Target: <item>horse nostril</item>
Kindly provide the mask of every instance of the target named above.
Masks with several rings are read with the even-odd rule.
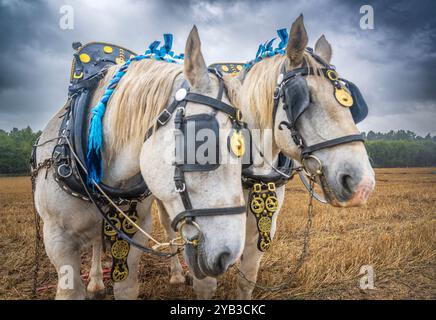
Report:
[[[354,187],[355,187],[352,176],[351,176],[347,174],[341,174],[339,178],[340,183],[345,192],[349,195],[351,195],[354,191]]]
[[[228,266],[228,260],[231,255],[230,252],[223,252],[218,256],[214,267],[215,271],[217,274],[221,274],[225,271]]]

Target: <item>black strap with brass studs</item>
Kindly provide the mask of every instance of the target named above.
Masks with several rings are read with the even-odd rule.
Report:
[[[256,222],[259,235],[257,246],[261,252],[265,252],[270,248],[272,239],[271,233],[273,217],[278,208],[278,201],[276,193],[276,187],[274,182],[264,183],[263,182],[254,184],[250,192],[249,196],[250,210],[256,219]]]
[[[130,246],[129,242],[119,236],[116,230],[114,230],[105,220],[103,223],[103,233],[110,243],[110,252],[112,259],[111,278],[113,282],[119,282],[127,279],[129,272],[127,258],[130,250]],[[136,234],[137,228],[127,219],[114,208],[111,208],[107,213],[107,217],[112,223],[117,228],[122,231],[131,238]],[[132,201],[128,210],[126,213],[131,220],[137,224],[139,223],[139,219],[136,208],[137,206],[137,201]]]

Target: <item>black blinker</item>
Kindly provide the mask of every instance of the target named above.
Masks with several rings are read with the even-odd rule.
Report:
[[[366,102],[363,97],[363,96],[357,86],[353,83],[349,81],[345,80],[344,81],[345,83],[352,96],[354,103],[350,110],[352,114],[353,119],[356,124],[360,122],[366,118],[368,114],[368,107]]]

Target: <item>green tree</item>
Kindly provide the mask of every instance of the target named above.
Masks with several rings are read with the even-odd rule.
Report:
[[[31,128],[28,127],[20,130],[14,127],[9,133],[3,130],[0,130],[0,174],[21,174],[29,171],[29,160],[33,144],[41,132],[33,132]]]

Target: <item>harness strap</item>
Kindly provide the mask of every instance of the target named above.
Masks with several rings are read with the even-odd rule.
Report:
[[[201,216],[214,216],[221,215],[240,214],[246,212],[246,206],[237,206],[233,207],[216,208],[204,209],[194,209],[186,210],[178,214],[174,219],[171,224],[173,230],[177,231],[177,227],[180,221],[186,218],[193,218]]]
[[[345,136],[338,138],[329,140],[316,144],[310,146],[304,147],[302,151],[302,155],[303,157],[307,156],[313,152],[321,149],[328,148],[339,145],[351,142],[360,141],[365,141],[363,134],[356,134],[352,135]]]
[[[175,190],[179,193],[185,210],[176,216],[171,223],[173,230],[177,231],[178,224],[183,220],[186,221],[192,225],[196,217],[201,216],[210,216],[236,214],[244,213],[246,209],[245,206],[220,208],[200,209],[193,209],[192,203],[188,191],[185,179],[183,161],[180,162],[176,160],[174,164],[175,168],[174,175]],[[224,91],[224,84],[221,75],[211,70],[209,71],[213,73],[218,77],[219,83],[219,91],[216,99],[196,93],[188,92],[182,101],[183,103],[192,102],[208,106],[217,111],[221,111],[227,114],[234,119],[238,119],[238,110],[235,108],[221,101]],[[162,114],[165,118],[164,124],[168,121],[175,109],[177,109],[174,119],[176,146],[177,148],[177,139],[180,139],[179,131],[183,134],[183,123],[185,115],[184,108],[177,108],[180,102],[176,100],[176,104],[172,103],[170,107]],[[158,123],[162,125],[158,118]]]
[[[184,107],[187,103],[186,99],[181,101],[174,99],[171,104],[160,113],[156,120],[155,126],[150,127],[147,131],[144,138],[144,142],[149,138],[150,138],[154,131],[158,130],[161,127],[167,124],[175,110],[180,106],[180,107]],[[187,90],[189,90],[189,85],[187,81],[184,81],[181,88],[183,88]]]
[[[101,202],[97,197],[95,193],[86,183],[80,175],[79,178],[82,185],[88,197],[98,210],[99,213],[103,219],[112,229],[116,231],[117,235],[122,239],[126,241],[131,245],[135,247],[145,253],[154,255],[162,257],[171,257],[177,255],[179,251],[172,253],[166,253],[157,251],[146,247],[132,239],[123,231],[114,224],[112,222],[107,216],[102,207],[105,206]]]
[[[308,157],[312,153],[319,150],[351,142],[361,141],[365,141],[363,134],[357,134],[349,135],[329,140],[310,146],[306,146],[304,140],[296,127],[296,122],[298,119],[293,118],[291,107],[286,104],[285,97],[285,93],[284,89],[287,83],[298,76],[302,76],[313,75],[321,71],[324,76],[332,82],[333,86],[337,86],[339,78],[333,79],[329,76],[328,72],[334,71],[334,68],[325,63],[320,57],[314,57],[325,67],[318,69],[308,67],[306,63],[304,62],[303,66],[286,72],[285,64],[282,64],[281,69],[281,75],[278,81],[274,94],[273,117],[273,121],[275,121],[275,117],[281,97],[283,100],[283,108],[285,109],[288,121],[283,121],[279,124],[279,128],[281,131],[284,124],[291,132],[291,136],[294,142],[301,150],[301,158],[303,159]],[[313,57],[315,55],[311,53]]]
[[[185,179],[183,167],[183,159],[179,159],[182,161],[178,162],[176,161],[174,164],[175,168],[174,175],[175,190],[179,193],[185,210],[189,210],[192,209],[192,204],[188,193],[186,184]],[[174,119],[176,140],[178,138],[177,131],[181,132],[183,136],[183,130],[184,110],[180,108],[177,112]],[[176,149],[177,147],[177,140],[176,142]]]
[[[187,101],[197,103],[204,105],[206,105],[216,110],[221,111],[229,115],[233,118],[237,118],[237,109],[223,102],[213,98],[199,94],[190,92],[191,93],[188,93],[185,99]]]

